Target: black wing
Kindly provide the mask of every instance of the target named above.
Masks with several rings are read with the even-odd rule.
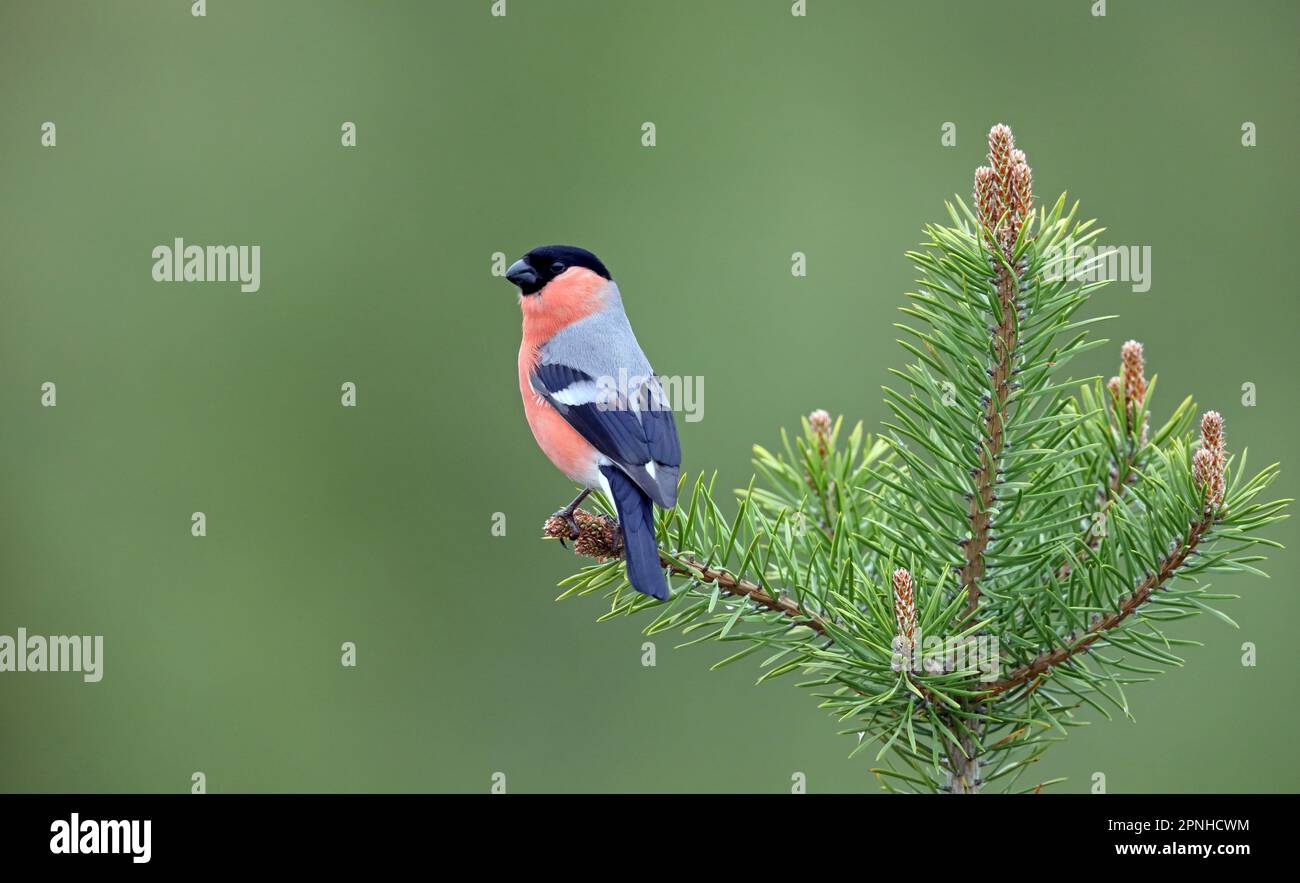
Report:
[[[563,416],[567,422],[601,453],[617,465],[660,506],[670,508],[675,504],[681,459],[680,446],[672,412],[660,395],[656,397],[643,385],[639,411],[629,407],[624,399],[614,399],[613,390],[601,390],[591,375],[566,365],[550,363],[536,366],[530,374],[531,387]]]

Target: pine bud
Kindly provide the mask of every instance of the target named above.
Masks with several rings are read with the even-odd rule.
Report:
[[[594,515],[578,508],[573,514],[580,535],[574,540],[574,550],[577,554],[594,558],[601,561],[620,557],[623,553],[623,542],[617,521],[605,515]],[[570,538],[570,529],[567,521],[559,515],[553,515],[545,522],[543,531],[546,536],[566,540]]]
[[[1009,260],[1023,226],[1032,215],[1032,172],[1023,151],[1015,148],[1014,137],[1010,128],[1004,124],[997,124],[989,131],[989,165],[976,170],[974,197],[981,225],[989,231],[996,229],[996,242]]]
[[[553,515],[546,520],[543,527],[543,532],[545,536],[557,539],[568,539],[570,536],[570,530],[566,520],[557,515]]]
[[[1014,137],[1010,127],[1000,123],[993,126],[988,134],[989,151],[988,156],[989,166],[993,169],[998,188],[1000,201],[1004,206],[1009,205],[1011,175],[1014,163],[1011,153],[1015,150]]]
[[[1143,345],[1135,340],[1129,340],[1121,347],[1121,372],[1119,378],[1112,378],[1111,383],[1108,387],[1115,398],[1116,409],[1122,399],[1130,433],[1143,445],[1147,442],[1149,431],[1149,415],[1144,414],[1141,425],[1137,426],[1137,416],[1145,401],[1147,390]]]
[[[1001,212],[999,208],[997,187],[993,168],[983,167],[976,168],[974,190],[974,202],[981,225],[988,230],[993,230],[1000,218]]]
[[[1123,392],[1122,382],[1120,376],[1112,376],[1107,383],[1107,388],[1112,398],[1113,402],[1117,407],[1122,400]]]
[[[1011,198],[1010,207],[1019,224],[1023,224],[1032,214],[1032,173],[1030,167],[1022,161],[1014,166],[1012,176]]]
[[[1216,488],[1215,469],[1215,458],[1212,452],[1206,448],[1200,448],[1194,453],[1192,461],[1192,469],[1194,481],[1198,489],[1205,493],[1207,509],[1212,510],[1221,499]]]
[[[1224,457],[1225,445],[1223,430],[1223,419],[1220,413],[1216,411],[1208,411],[1203,416],[1201,423],[1201,439],[1203,447],[1208,448],[1215,452],[1217,457]]]
[[[832,421],[828,412],[823,409],[817,409],[810,413],[807,419],[816,436],[818,455],[824,461],[829,452],[829,445]],[[811,475],[806,475],[806,481],[811,487],[816,485]]]
[[[1204,414],[1201,423],[1201,447],[1193,454],[1192,465],[1194,484],[1205,496],[1207,515],[1222,505],[1225,492],[1225,474],[1227,457],[1223,429],[1223,418],[1217,411],[1209,411]]]
[[[1144,402],[1146,393],[1146,381],[1144,373],[1144,358],[1143,345],[1135,340],[1130,340],[1123,344],[1121,352],[1123,387],[1126,401],[1131,413]]]
[[[917,623],[915,602],[914,598],[912,578],[908,570],[899,567],[893,574],[892,578],[894,593],[894,605],[899,637],[905,640],[910,648],[914,640]]]

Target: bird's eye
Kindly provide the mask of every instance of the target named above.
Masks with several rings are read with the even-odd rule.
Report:
[[[556,262],[551,265],[551,273],[554,275],[558,275],[564,272],[566,268],[564,264],[560,262]]]

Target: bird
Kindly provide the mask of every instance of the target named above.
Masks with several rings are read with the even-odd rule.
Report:
[[[627,579],[635,590],[664,602],[670,596],[656,541],[653,506],[670,509],[676,504],[681,463],[680,443],[670,404],[630,326],[619,289],[604,263],[590,251],[571,245],[550,245],[533,248],[506,270],[506,279],[518,288],[522,320],[522,339],[518,359],[518,379],[526,420],[539,447],[556,467],[584,490],[568,505],[554,514],[566,520],[572,540],[580,535],[573,513],[590,492],[597,489],[614,505],[623,541]]]

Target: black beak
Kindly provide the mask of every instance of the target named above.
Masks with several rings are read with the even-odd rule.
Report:
[[[508,268],[506,277],[510,282],[519,287],[522,292],[526,294],[532,293],[538,290],[539,275],[527,262],[522,259],[517,261]]]

